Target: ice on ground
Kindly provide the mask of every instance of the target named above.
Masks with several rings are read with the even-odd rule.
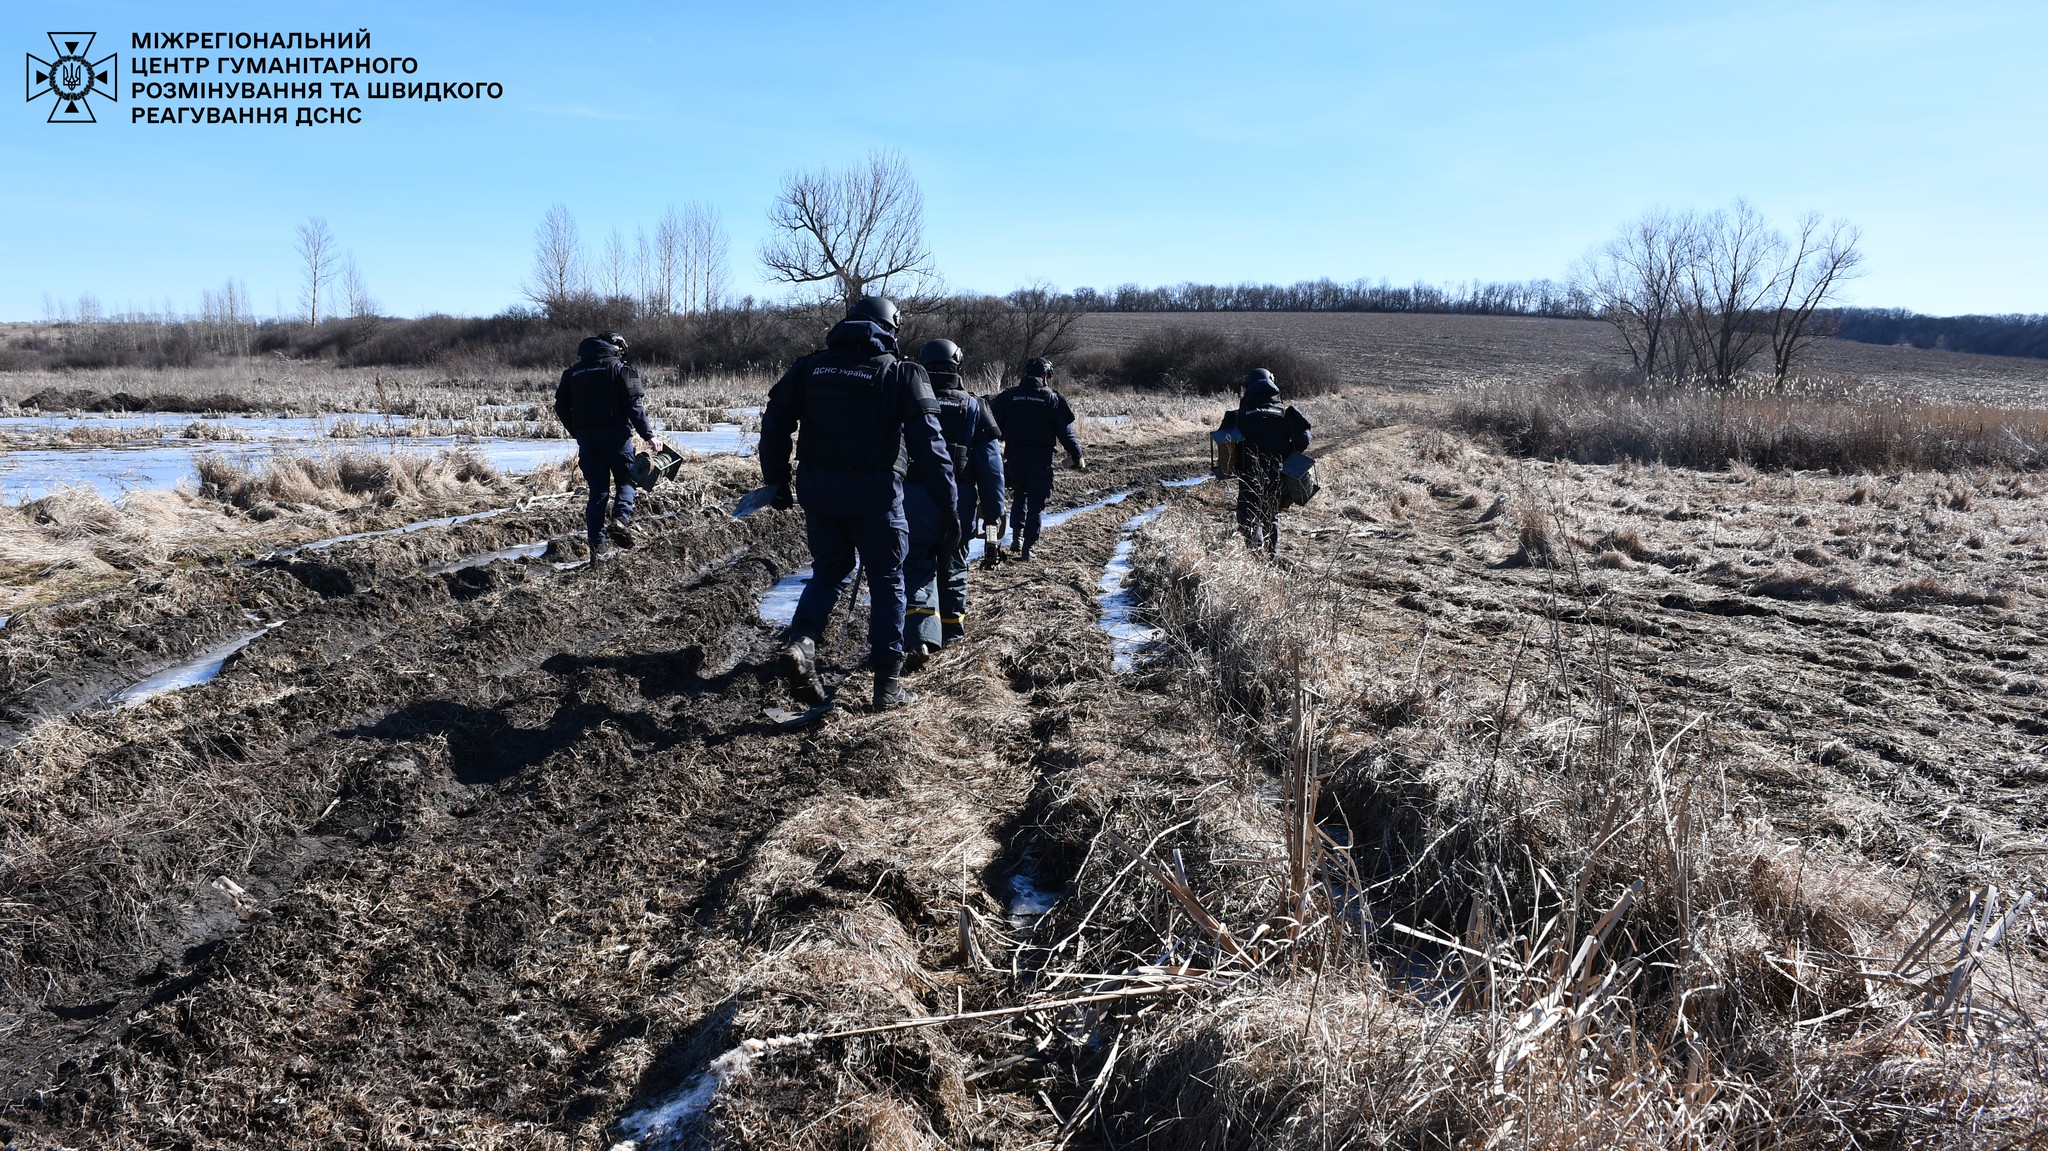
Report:
[[[756,1058],[764,1051],[796,1040],[779,1038],[767,1041],[751,1039],[715,1058],[706,1069],[670,1096],[624,1116],[618,1121],[617,1129],[627,1137],[612,1145],[609,1151],[657,1151],[676,1146],[702,1116],[721,1085],[746,1073]]]
[[[0,453],[0,498],[11,504],[39,498],[62,486],[91,486],[111,500],[135,489],[168,489],[196,478],[198,456],[222,457],[246,466],[258,465],[265,456],[286,452],[404,451],[430,453],[459,447],[473,452],[500,471],[518,474],[575,457],[574,440],[438,436],[337,438],[299,434],[296,425],[310,422],[299,418],[234,421],[269,427],[278,434],[251,432],[249,441],[186,441],[147,446],[83,446],[74,448],[18,450]],[[663,432],[663,438],[681,450],[707,455],[751,455],[754,441],[738,424],[722,423],[703,431]],[[69,419],[56,417],[10,417],[16,423]],[[185,419],[178,426],[198,422],[224,422]]]
[[[545,553],[549,545],[548,541],[543,540],[537,542],[522,544],[464,557],[426,568],[423,574],[433,576],[482,566],[502,560],[516,560],[528,558],[538,558]]]
[[[1175,480],[1162,481],[1162,486],[1169,488],[1187,488],[1201,485],[1210,481],[1213,477],[1207,474]]]
[[[1151,507],[1128,520],[1123,526],[1120,539],[1098,582],[1102,615],[1101,626],[1112,642],[1114,672],[1129,673],[1136,671],[1136,657],[1159,640],[1162,634],[1159,629],[1136,622],[1137,596],[1125,586],[1131,570],[1130,558],[1138,531],[1158,517],[1167,506],[1162,504]]]
[[[278,558],[310,551],[324,550],[340,544],[375,538],[412,533],[495,517],[516,510],[512,508],[498,508],[475,513],[435,518],[406,524],[399,527],[354,533],[314,541],[272,553],[269,558]]]
[[[1039,858],[1035,850],[1027,850],[1020,859],[1016,868],[1004,877],[1011,892],[1006,909],[1008,920],[1013,930],[1025,930],[1032,927],[1064,897],[1065,891],[1045,888],[1039,885]]]
[[[180,663],[162,670],[143,680],[109,696],[105,702],[114,707],[132,706],[157,695],[190,688],[209,682],[218,676],[227,660],[255,640],[280,625],[273,623],[208,650]]]
[[[779,579],[762,596],[759,613],[764,622],[780,627],[788,627],[805,587],[813,577],[813,568],[806,566]],[[1046,515],[1042,518],[1042,529],[1054,528],[1079,515],[1119,503],[1133,494],[1130,490],[1116,493],[1088,505]],[[978,536],[969,541],[967,555],[970,563],[980,560],[985,551],[985,541]],[[842,583],[842,594],[847,590]]]

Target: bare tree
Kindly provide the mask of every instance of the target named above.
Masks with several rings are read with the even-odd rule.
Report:
[[[681,275],[682,282],[681,307],[684,312],[706,312],[718,307],[725,293],[728,277],[730,238],[715,207],[693,202],[685,206],[681,224],[682,246]]]
[[[787,176],[768,217],[777,234],[763,247],[759,257],[773,279],[797,286],[817,285],[821,296],[849,303],[865,294],[885,291],[913,303],[928,303],[938,290],[937,276],[922,231],[923,197],[900,152],[876,150],[860,162],[840,171],[826,169]]]
[[[1079,344],[1073,330],[1085,314],[1080,302],[1041,281],[1012,292],[1007,299],[1017,313],[1020,342],[1015,361],[1020,363],[1035,356],[1055,357],[1073,351]]]
[[[323,217],[309,217],[296,228],[296,249],[301,258],[304,276],[301,298],[308,324],[318,324],[321,314],[321,295],[323,288],[336,276],[335,238]]]
[[[1574,269],[1570,289],[1584,296],[1595,310],[1616,330],[1636,369],[1646,376],[1658,374],[1670,358],[1672,341],[1681,321],[1682,303],[1687,271],[1694,255],[1696,227],[1692,215],[1653,210],[1634,221]]]
[[[352,251],[346,257],[341,277],[348,316],[354,319],[374,318],[378,312],[378,305],[369,293]]]
[[[660,315],[656,308],[657,289],[654,280],[654,263],[652,249],[645,227],[636,225],[633,259],[633,275],[638,313],[642,318]]]
[[[552,313],[584,290],[585,275],[580,232],[573,216],[566,205],[559,202],[551,206],[536,229],[534,267],[530,280],[523,290],[530,301]]]
[[[1739,200],[1731,210],[1716,211],[1699,220],[1693,260],[1687,268],[1684,315],[1693,368],[1718,386],[1728,387],[1768,345],[1770,324],[1765,314],[1779,289],[1785,241],[1750,204]]]
[[[608,300],[619,300],[628,296],[629,259],[623,235],[619,228],[613,227],[607,236],[599,265],[600,281],[598,286],[599,294]]]
[[[653,245],[652,295],[651,310],[655,315],[670,315],[676,310],[678,280],[682,274],[684,251],[684,225],[674,206],[669,205],[656,226]]]
[[[1809,212],[1799,220],[1798,232],[1779,275],[1779,293],[1773,313],[1770,337],[1775,382],[1781,389],[1795,361],[1823,332],[1818,313],[1834,299],[1845,280],[1858,276],[1862,258],[1859,247],[1861,231],[1842,219],[1823,226],[1819,212]]]

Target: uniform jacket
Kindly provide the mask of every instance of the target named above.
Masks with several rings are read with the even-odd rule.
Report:
[[[644,439],[655,439],[645,408],[643,387],[638,372],[622,361],[613,345],[591,336],[579,345],[579,362],[563,372],[555,396],[554,411],[572,433],[591,429],[629,426]]]
[[[1001,450],[1002,432],[988,405],[965,391],[960,376],[952,373],[932,373],[932,380],[939,405],[939,420],[953,466],[957,493],[956,509],[964,533],[972,534],[975,520],[999,521],[1004,513],[1004,474]],[[913,467],[910,478],[917,479],[918,469]]]
[[[1000,393],[989,402],[1003,436],[1005,465],[1013,472],[1051,467],[1053,451],[1056,445],[1064,448],[1073,459],[1079,460],[1084,454],[1073,429],[1075,416],[1066,399],[1041,379],[1028,376],[1024,381]]]
[[[836,514],[854,514],[878,503],[885,508],[901,500],[901,479],[912,461],[919,467],[919,479],[939,507],[956,504],[953,468],[938,419],[939,405],[923,367],[897,358],[895,340],[884,328],[866,321],[845,320],[828,332],[826,349],[797,359],[771,389],[762,417],[760,461],[764,481],[773,487],[792,483],[792,440],[799,467],[794,477],[807,507],[831,505]]]

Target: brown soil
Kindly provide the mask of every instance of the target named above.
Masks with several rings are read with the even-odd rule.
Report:
[[[1097,623],[1096,581],[1131,514],[1167,502],[1155,533],[1227,550],[1229,489],[1157,486],[1204,470],[1205,445],[1132,427],[1090,444],[1096,471],[1059,477],[1064,507],[1129,488],[1138,494],[1049,533],[1034,564],[976,573],[970,639],[914,678],[921,704],[886,716],[847,707],[798,732],[776,731],[760,710],[790,702],[771,672],[775,635],[755,614],[763,587],[804,560],[797,513],[722,514],[742,482],[677,514],[619,562],[567,572],[530,560],[428,578],[419,561],[574,530],[574,509],[546,506],[436,538],[369,540],[301,572],[284,563],[192,572],[108,597],[57,627],[0,639],[17,743],[0,757],[0,1139],[22,1148],[593,1148],[631,1135],[621,1118],[713,1081],[708,1109],[672,1145],[873,1147],[1262,1146],[1230,1128],[1190,1129],[1213,1093],[1257,1094],[1269,1131],[1316,1085],[1254,1055],[1296,1024],[1221,993],[1153,996],[858,1037],[830,1033],[1118,987],[1214,959],[1218,943],[1134,857],[1144,853],[1227,923],[1255,922],[1279,843],[1262,729],[1216,723],[1217,690],[1191,657],[1118,677]],[[1289,521],[1283,570],[1331,589],[1335,631],[1410,695],[1371,694],[1334,750],[1347,765],[1420,751],[1413,717],[1513,695],[1524,653],[1598,647],[1662,725],[1711,714],[1730,802],[1809,847],[1825,842],[1914,908],[1986,882],[2040,889],[2044,829],[2038,666],[2048,655],[2039,492],[2006,476],[1871,480],[1532,465],[1334,403],[1321,412],[1327,494]],[[207,685],[126,710],[59,713],[135,669],[151,642],[193,647],[233,630],[240,611],[286,620]],[[1445,1038],[1398,995],[1375,1007],[1333,1001],[1325,1018],[1401,1040],[1418,1067]],[[828,678],[861,693],[862,612],[843,612],[823,651]],[[1010,874],[1074,893],[1037,926],[1006,917]],[[1479,1121],[1437,1106],[1394,1135],[1413,1146]],[[1330,801],[1357,817],[1389,806],[1338,778]],[[828,1037],[751,1052],[741,1042],[807,1033]],[[93,618],[107,621],[99,648],[75,638]]]

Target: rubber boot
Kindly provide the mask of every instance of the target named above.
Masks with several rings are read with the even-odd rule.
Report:
[[[818,706],[826,703],[826,695],[816,673],[815,640],[807,636],[795,636],[782,649],[779,660],[779,670],[792,695],[807,706]]]
[[[964,638],[964,623],[942,623],[942,641],[943,645],[949,645]]]
[[[610,539],[620,548],[627,549],[633,548],[636,542],[629,528],[628,520],[620,518],[612,518],[609,523],[607,531]]]
[[[873,709],[877,712],[899,710],[917,702],[920,696],[904,689],[900,681],[901,660],[884,662],[875,669]]]

